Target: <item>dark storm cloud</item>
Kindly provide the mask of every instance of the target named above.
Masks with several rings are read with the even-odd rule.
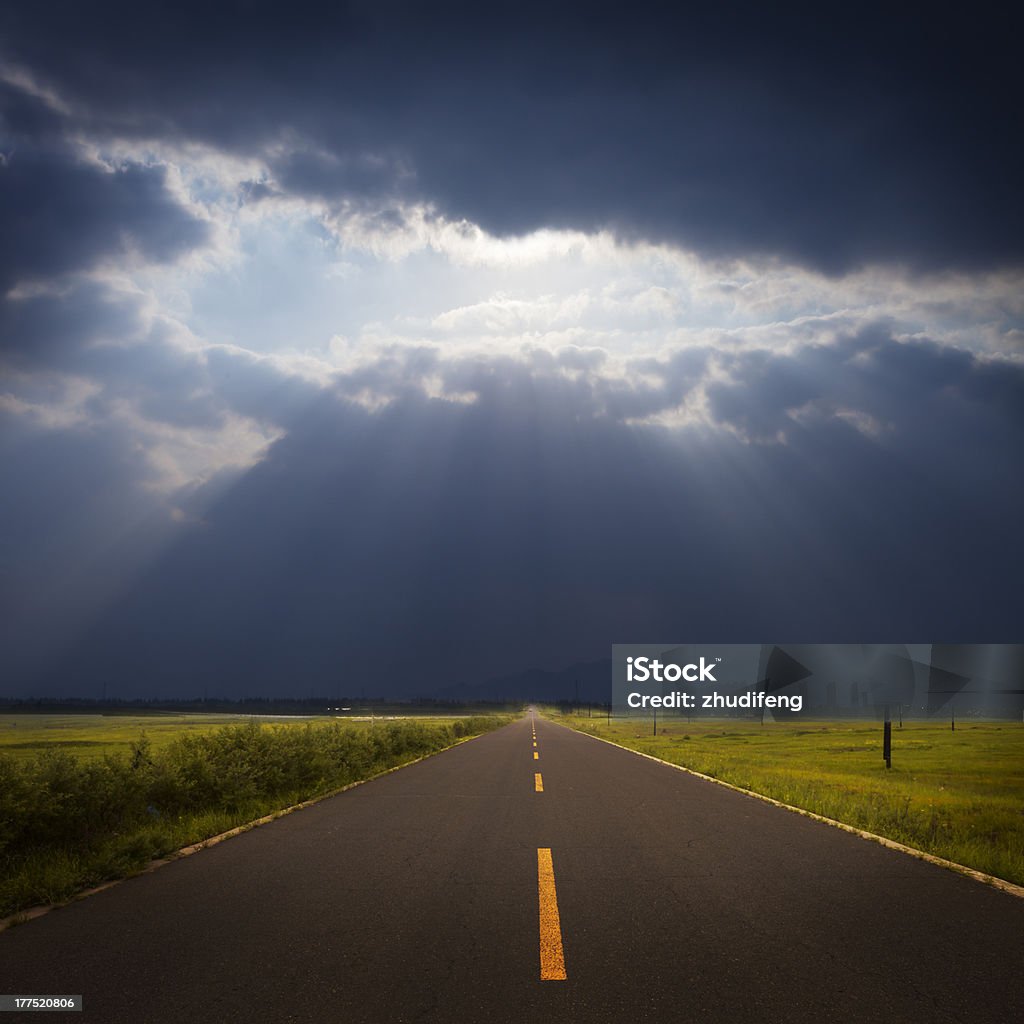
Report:
[[[196,424],[213,416],[195,392],[195,360],[163,343],[147,320],[140,295],[123,293],[83,274],[101,267],[172,261],[206,242],[209,227],[183,206],[167,187],[167,168],[126,161],[111,167],[85,158],[71,141],[76,126],[70,116],[22,87],[0,83],[0,373],[55,373],[91,379],[101,389],[97,404],[128,396],[150,419]]]
[[[289,192],[298,194],[355,197],[370,200],[387,198],[400,199],[413,175],[396,159],[369,153],[339,156],[332,153],[295,151],[274,161],[274,169],[280,185]]]
[[[222,423],[226,402],[215,393],[202,356],[178,345],[169,326],[162,321],[149,322],[140,295],[122,293],[101,282],[79,278],[57,291],[9,298],[0,302],[0,369],[68,375],[89,381],[97,390],[86,406],[86,411],[100,418],[120,399],[128,400],[146,420],[184,427],[216,427]]]
[[[17,314],[8,322],[42,343],[30,351],[34,358],[10,364],[34,372],[4,379],[0,392],[0,464],[4,493],[0,516],[0,669],[6,693],[19,692],[26,680],[38,679],[62,659],[182,528],[174,519],[197,522],[239,472],[227,465],[202,482],[176,486],[170,503],[165,469],[151,459],[154,429],[218,428],[232,410],[266,423],[289,423],[289,409],[312,402],[312,389],[255,365],[252,358],[217,349],[204,356],[182,349],[159,322],[154,327],[140,314],[138,299],[125,298],[94,282],[80,282],[62,296],[13,301],[0,308]],[[76,406],[68,407],[67,380],[85,381],[90,391]],[[134,426],[115,414],[119,407],[131,409],[139,421]],[[57,688],[61,693],[75,686],[77,667]],[[58,354],[49,343],[52,337],[65,339]],[[97,663],[83,667],[84,677],[97,671]],[[38,359],[42,351],[61,358]]]
[[[678,407],[704,378],[711,354],[709,349],[701,347],[680,350],[662,359],[650,357],[634,359],[630,363],[631,379],[628,388],[616,381],[599,382],[598,389],[603,408],[614,418],[622,420],[635,419],[641,420]]]
[[[59,659],[64,650],[113,601],[168,538],[170,524],[162,501],[146,486],[154,482],[154,473],[133,438],[117,425],[92,424],[88,429],[44,428],[0,408],[0,463],[2,467],[4,498],[0,506],[0,675],[5,680],[4,693],[11,693]]]
[[[261,359],[247,352],[222,348],[212,348],[205,351],[205,373],[211,390],[227,408],[261,423],[278,425],[285,428],[291,427],[309,406],[322,396],[322,388],[316,384],[284,372],[270,360]]]
[[[117,295],[110,288],[92,281],[77,281],[56,292],[45,292],[0,300],[0,354],[18,368],[75,369],[80,362],[83,350],[92,344],[106,340],[119,341],[137,338],[144,329],[138,298]]]
[[[49,151],[17,148],[0,163],[0,221],[4,226],[0,236],[0,291],[5,291],[20,280],[31,280],[89,268],[101,261],[132,253],[154,262],[171,260],[206,241],[207,226],[183,208],[166,189],[166,169],[129,163],[112,170],[78,161],[63,150]]]
[[[853,623],[863,635],[921,634],[1008,639],[1016,628],[1016,580],[1003,569],[1021,563],[1024,491],[1015,456],[1024,440],[1020,367],[947,353],[927,340],[899,346],[881,325],[799,356],[734,353],[729,359],[730,401],[712,400],[715,424],[671,431],[622,423],[607,398],[633,386],[599,374],[568,375],[555,357],[534,363],[445,356],[425,350],[389,351],[369,368],[341,377],[337,388],[286,402],[289,430],[264,459],[219,496],[197,496],[204,515],[146,569],[49,678],[73,678],[88,693],[103,680],[128,693],[145,677],[150,692],[424,693],[460,679],[602,655],[611,636],[680,634],[748,639],[780,634],[843,639]],[[705,379],[704,356],[662,360],[665,408]],[[415,385],[419,378],[477,398],[471,405],[430,400]],[[274,393],[272,367],[243,360],[231,371],[262,376],[266,392]],[[876,438],[836,411],[861,412],[887,425]],[[342,396],[346,393],[393,400],[372,412]],[[659,376],[644,362],[643,386]],[[889,390],[872,388],[874,377],[885,377]],[[784,442],[764,440],[782,429]]]
[[[0,79],[0,124],[6,137],[4,151],[25,144],[61,144],[71,127],[67,116],[55,109],[43,98],[26,91],[24,87]]]
[[[425,198],[451,217],[466,217],[501,235],[542,227],[613,228],[626,237],[667,239],[708,254],[773,254],[833,273],[875,261],[901,262],[917,268],[1018,266],[1024,253],[1024,209],[1017,190],[1024,171],[1020,132],[1016,17],[1009,7],[927,11],[732,4],[686,13],[674,5],[428,5],[393,3],[310,5],[158,5],[9,4],[4,19],[6,54],[72,103],[76,123],[95,133],[201,140],[238,153],[265,154],[282,187],[310,195],[371,201]]]

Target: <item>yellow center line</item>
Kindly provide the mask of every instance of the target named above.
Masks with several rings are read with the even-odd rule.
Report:
[[[539,760],[539,754],[536,750],[535,752],[534,750],[533,755],[534,760]]]
[[[536,741],[533,741],[533,747],[535,747],[537,746]]]
[[[541,773],[535,773],[535,792],[543,792],[543,782]]]
[[[566,980],[566,974],[551,850],[547,848],[538,848],[539,932],[540,962],[540,980]]]

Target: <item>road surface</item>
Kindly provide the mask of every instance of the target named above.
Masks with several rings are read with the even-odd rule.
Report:
[[[547,722],[526,719],[0,934],[0,994],[83,994],[85,1012],[63,1019],[122,1024],[246,1021],[321,1022],[664,1022],[1010,1022],[1024,1019],[1024,900]]]

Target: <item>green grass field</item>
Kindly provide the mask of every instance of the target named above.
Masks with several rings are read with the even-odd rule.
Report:
[[[153,749],[161,749],[185,733],[210,732],[224,725],[248,720],[249,716],[220,714],[168,714],[154,713],[141,715],[68,714],[64,715],[38,714],[14,715],[0,715],[0,753],[23,759],[44,751],[62,750],[83,758],[97,759],[108,753],[130,753],[131,745],[145,735]],[[267,718],[267,722],[301,722],[305,719]]]
[[[624,721],[553,715],[553,720],[815,813],[846,823],[1024,886],[1024,724],[1011,722],[962,722],[952,731],[948,722],[907,721],[902,729],[893,726],[892,768],[887,770],[882,757],[882,724],[862,721],[767,723],[737,719],[700,720],[659,719],[657,737],[652,736],[652,720],[631,719]]]

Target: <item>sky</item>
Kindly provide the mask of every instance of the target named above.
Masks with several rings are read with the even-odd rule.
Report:
[[[737,4],[685,11],[676,4],[330,4],[14,3],[0,15],[0,694],[68,696],[421,695],[459,684],[608,657],[612,642],[1019,642],[1024,508],[1024,174],[1017,20],[1009,9]]]

